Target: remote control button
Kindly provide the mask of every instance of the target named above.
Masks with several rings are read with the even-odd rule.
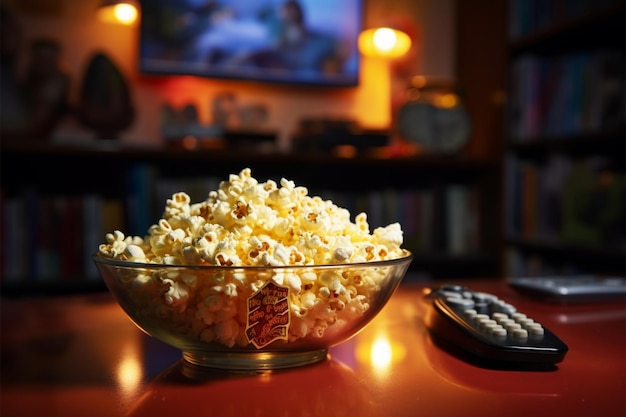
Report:
[[[440,295],[447,299],[450,298],[463,298],[462,294],[457,292],[447,291],[439,291]]]
[[[501,326],[500,327],[496,327],[490,330],[491,333],[490,334],[495,337],[499,339],[503,338],[507,338],[506,337],[508,333],[506,329]]]
[[[498,312],[508,314],[506,315],[511,315],[517,312],[516,308],[512,305],[501,300],[495,300],[492,308],[494,312]]]
[[[476,315],[477,314],[476,310],[472,309],[466,309],[464,312],[464,314],[468,317],[473,319]]]
[[[516,321],[524,328],[526,328],[531,325],[535,323],[535,322],[533,319],[529,318],[524,318]]]
[[[515,313],[510,316],[515,320],[517,321],[518,320],[523,319],[527,317],[525,314],[518,312]]]
[[[540,324],[536,323],[527,328],[528,331],[531,336],[543,336],[544,334],[544,329]]]
[[[474,318],[473,322],[477,324],[484,320],[489,320],[490,318],[490,316],[486,314],[481,313],[477,313],[474,317]]]
[[[512,335],[514,339],[519,340],[526,340],[528,337],[528,332],[526,329],[520,328],[512,331]]]
[[[514,321],[516,320],[507,319],[503,319],[505,320],[498,320],[498,323],[500,323],[500,327],[501,326],[505,328],[514,324],[518,324]],[[520,327],[522,327],[521,325]],[[519,324],[518,325],[519,327]]]
[[[459,293],[464,291],[465,289],[463,286],[451,284],[445,284],[441,286],[440,289],[445,292],[447,291],[452,292],[457,292]]]
[[[480,320],[478,323],[479,328],[483,330],[488,329],[488,328],[498,326],[498,323],[491,319],[482,319],[484,320]]]
[[[478,312],[482,314],[486,314],[490,313],[489,305],[491,305],[489,303],[482,301],[475,301],[475,303],[474,307],[477,311]]]
[[[519,323],[513,322],[514,323],[509,323],[503,326],[507,331],[512,332],[518,329],[522,329],[521,325]]]
[[[508,315],[500,312],[496,312],[492,314],[492,318],[495,320],[501,320],[508,319],[509,317]]]
[[[462,298],[459,295],[458,297],[450,296],[451,297],[446,297],[446,301],[451,307],[456,308],[460,308],[469,309],[473,308],[475,304],[473,300]]]
[[[499,299],[494,295],[486,293],[480,292],[476,292],[473,294],[473,298],[477,301],[486,302],[493,302]]]
[[[498,319],[497,318],[498,323],[504,327],[504,326],[516,323],[515,321],[507,317],[508,318]]]

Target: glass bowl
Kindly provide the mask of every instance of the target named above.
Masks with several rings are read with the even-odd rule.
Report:
[[[413,258],[410,252],[404,251],[403,257],[391,260],[349,264],[269,267],[251,266],[238,267],[210,266],[180,266],[140,263],[116,260],[96,255],[93,258],[107,287],[121,307],[135,324],[147,334],[182,351],[183,358],[192,364],[224,369],[257,370],[285,368],[310,364],[326,359],[328,348],[354,336],[370,322],[385,305],[402,280]]]

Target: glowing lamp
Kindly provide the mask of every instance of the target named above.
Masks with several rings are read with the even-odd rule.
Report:
[[[402,56],[408,52],[411,46],[411,40],[408,34],[398,30],[386,27],[374,28],[365,30],[359,35],[358,44],[360,52],[364,55],[373,57],[392,58],[397,58]]]
[[[98,16],[100,20],[107,23],[111,23],[127,25],[131,25],[138,19],[138,10],[136,4],[131,1],[113,1],[107,0],[101,4],[98,10]]]

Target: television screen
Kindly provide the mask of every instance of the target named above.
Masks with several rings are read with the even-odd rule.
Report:
[[[358,84],[359,56],[357,46],[357,38],[362,26],[362,0],[146,0],[141,3],[142,16],[140,28],[139,63],[140,71],[144,73],[242,79],[275,82],[336,86],[353,86]]]

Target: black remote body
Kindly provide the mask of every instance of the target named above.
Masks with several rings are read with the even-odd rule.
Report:
[[[444,285],[432,290],[427,296],[431,302],[426,315],[426,325],[433,334],[465,352],[489,361],[496,361],[518,363],[558,363],[563,360],[568,350],[567,345],[548,329],[510,304],[491,294],[473,291],[465,287],[457,285]]]

